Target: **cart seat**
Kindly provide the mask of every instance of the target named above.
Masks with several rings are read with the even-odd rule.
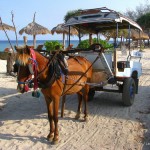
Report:
[[[143,53],[141,51],[137,50],[133,50],[131,53],[131,58],[139,58],[141,61],[142,56],[143,58]]]
[[[133,50],[131,53],[131,57],[143,58],[141,57],[143,57],[143,53],[138,50]]]

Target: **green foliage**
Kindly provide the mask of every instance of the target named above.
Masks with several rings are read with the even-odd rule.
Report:
[[[44,44],[45,47],[47,51],[51,51],[55,50],[62,49],[62,44],[57,41],[46,41]]]
[[[150,13],[147,13],[143,15],[137,19],[137,23],[142,27],[145,29],[150,28]]]
[[[93,38],[92,40],[94,45],[94,43],[97,43],[101,44],[104,48],[105,49],[113,50],[111,49],[113,49],[113,45],[109,43],[105,40],[103,40],[99,39],[98,42],[96,38]],[[89,48],[90,44],[89,45],[89,40],[87,39],[82,41],[78,44],[78,48],[83,48],[84,49]]]
[[[87,39],[82,41],[78,44],[78,48],[84,48],[82,49],[86,48],[84,49],[89,48],[90,44],[89,45],[89,40]]]

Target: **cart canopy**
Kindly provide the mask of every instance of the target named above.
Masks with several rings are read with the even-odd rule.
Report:
[[[115,29],[117,28],[117,24],[119,29],[129,29],[129,25],[130,23],[130,28],[134,29],[138,29],[142,31],[142,29],[137,23],[125,16],[120,13],[113,10],[111,10],[105,7],[101,7],[103,8],[88,9],[84,10],[80,10],[79,13],[81,15],[75,16],[73,17],[68,20],[65,24],[65,26],[73,26],[77,29],[81,31],[84,31],[90,33],[94,33],[96,34],[102,31],[108,30]]]

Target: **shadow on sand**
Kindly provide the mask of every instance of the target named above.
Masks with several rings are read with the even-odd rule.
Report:
[[[121,100],[122,98],[122,94],[116,93],[100,92],[96,92],[95,96],[93,101],[88,102],[89,114],[93,116],[96,115],[100,115],[112,118],[119,118],[128,120],[128,119],[136,121],[141,121],[147,129],[144,136],[144,145],[143,149],[145,150],[150,148],[150,117],[149,119],[150,111],[150,97],[149,90],[150,92],[150,87],[139,86],[139,93],[136,97],[133,106],[129,107],[124,107]],[[47,114],[46,106],[43,95],[42,94],[40,99],[34,98],[32,97],[31,92],[23,94],[19,94],[15,89],[1,88],[1,90],[3,94],[0,95],[0,103],[4,104],[2,108],[0,110],[0,122],[7,120],[13,120],[15,121],[27,119],[38,119],[41,114],[46,114],[41,116],[47,119]],[[77,96],[76,94],[74,95],[67,96],[66,102],[66,106],[65,110],[69,111],[73,111],[76,112],[78,103]],[[0,138],[4,139],[15,138],[22,140],[24,138],[28,138],[33,141],[38,139],[38,137],[25,137],[13,136],[10,134],[0,134]],[[66,120],[70,120],[73,118],[69,118],[67,115],[63,118],[59,119]],[[45,142],[45,140],[41,140],[39,141]],[[1,127],[4,124],[0,124]]]

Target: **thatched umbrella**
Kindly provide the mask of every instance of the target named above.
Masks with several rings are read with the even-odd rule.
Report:
[[[149,37],[147,33],[145,33],[142,31],[139,32],[133,29],[131,29],[130,38],[134,40],[141,40],[139,39],[148,40],[149,38]],[[129,38],[129,35],[126,37]]]
[[[65,34],[69,34],[69,27],[64,26],[64,24],[59,24],[51,30],[52,35],[53,34],[56,32],[58,34],[63,34],[63,45],[65,49]],[[78,32],[75,28],[71,27],[70,28],[70,34],[73,35],[77,35],[78,33]]]
[[[0,25],[0,30],[3,30],[3,28],[6,30],[10,30],[15,31],[15,28],[11,26],[4,23],[3,23],[1,24]]]
[[[19,33],[21,36],[24,32],[29,35],[33,35],[33,43],[35,49],[36,47],[36,35],[41,34],[48,34],[49,33],[50,34],[51,33],[47,28],[42,26],[39,24],[35,22],[35,13],[34,15],[33,22],[29,23],[26,27],[22,28],[19,32]]]
[[[139,35],[136,37],[134,38],[137,40],[141,39],[146,40],[150,39],[149,38],[148,34],[140,31],[140,35]]]

